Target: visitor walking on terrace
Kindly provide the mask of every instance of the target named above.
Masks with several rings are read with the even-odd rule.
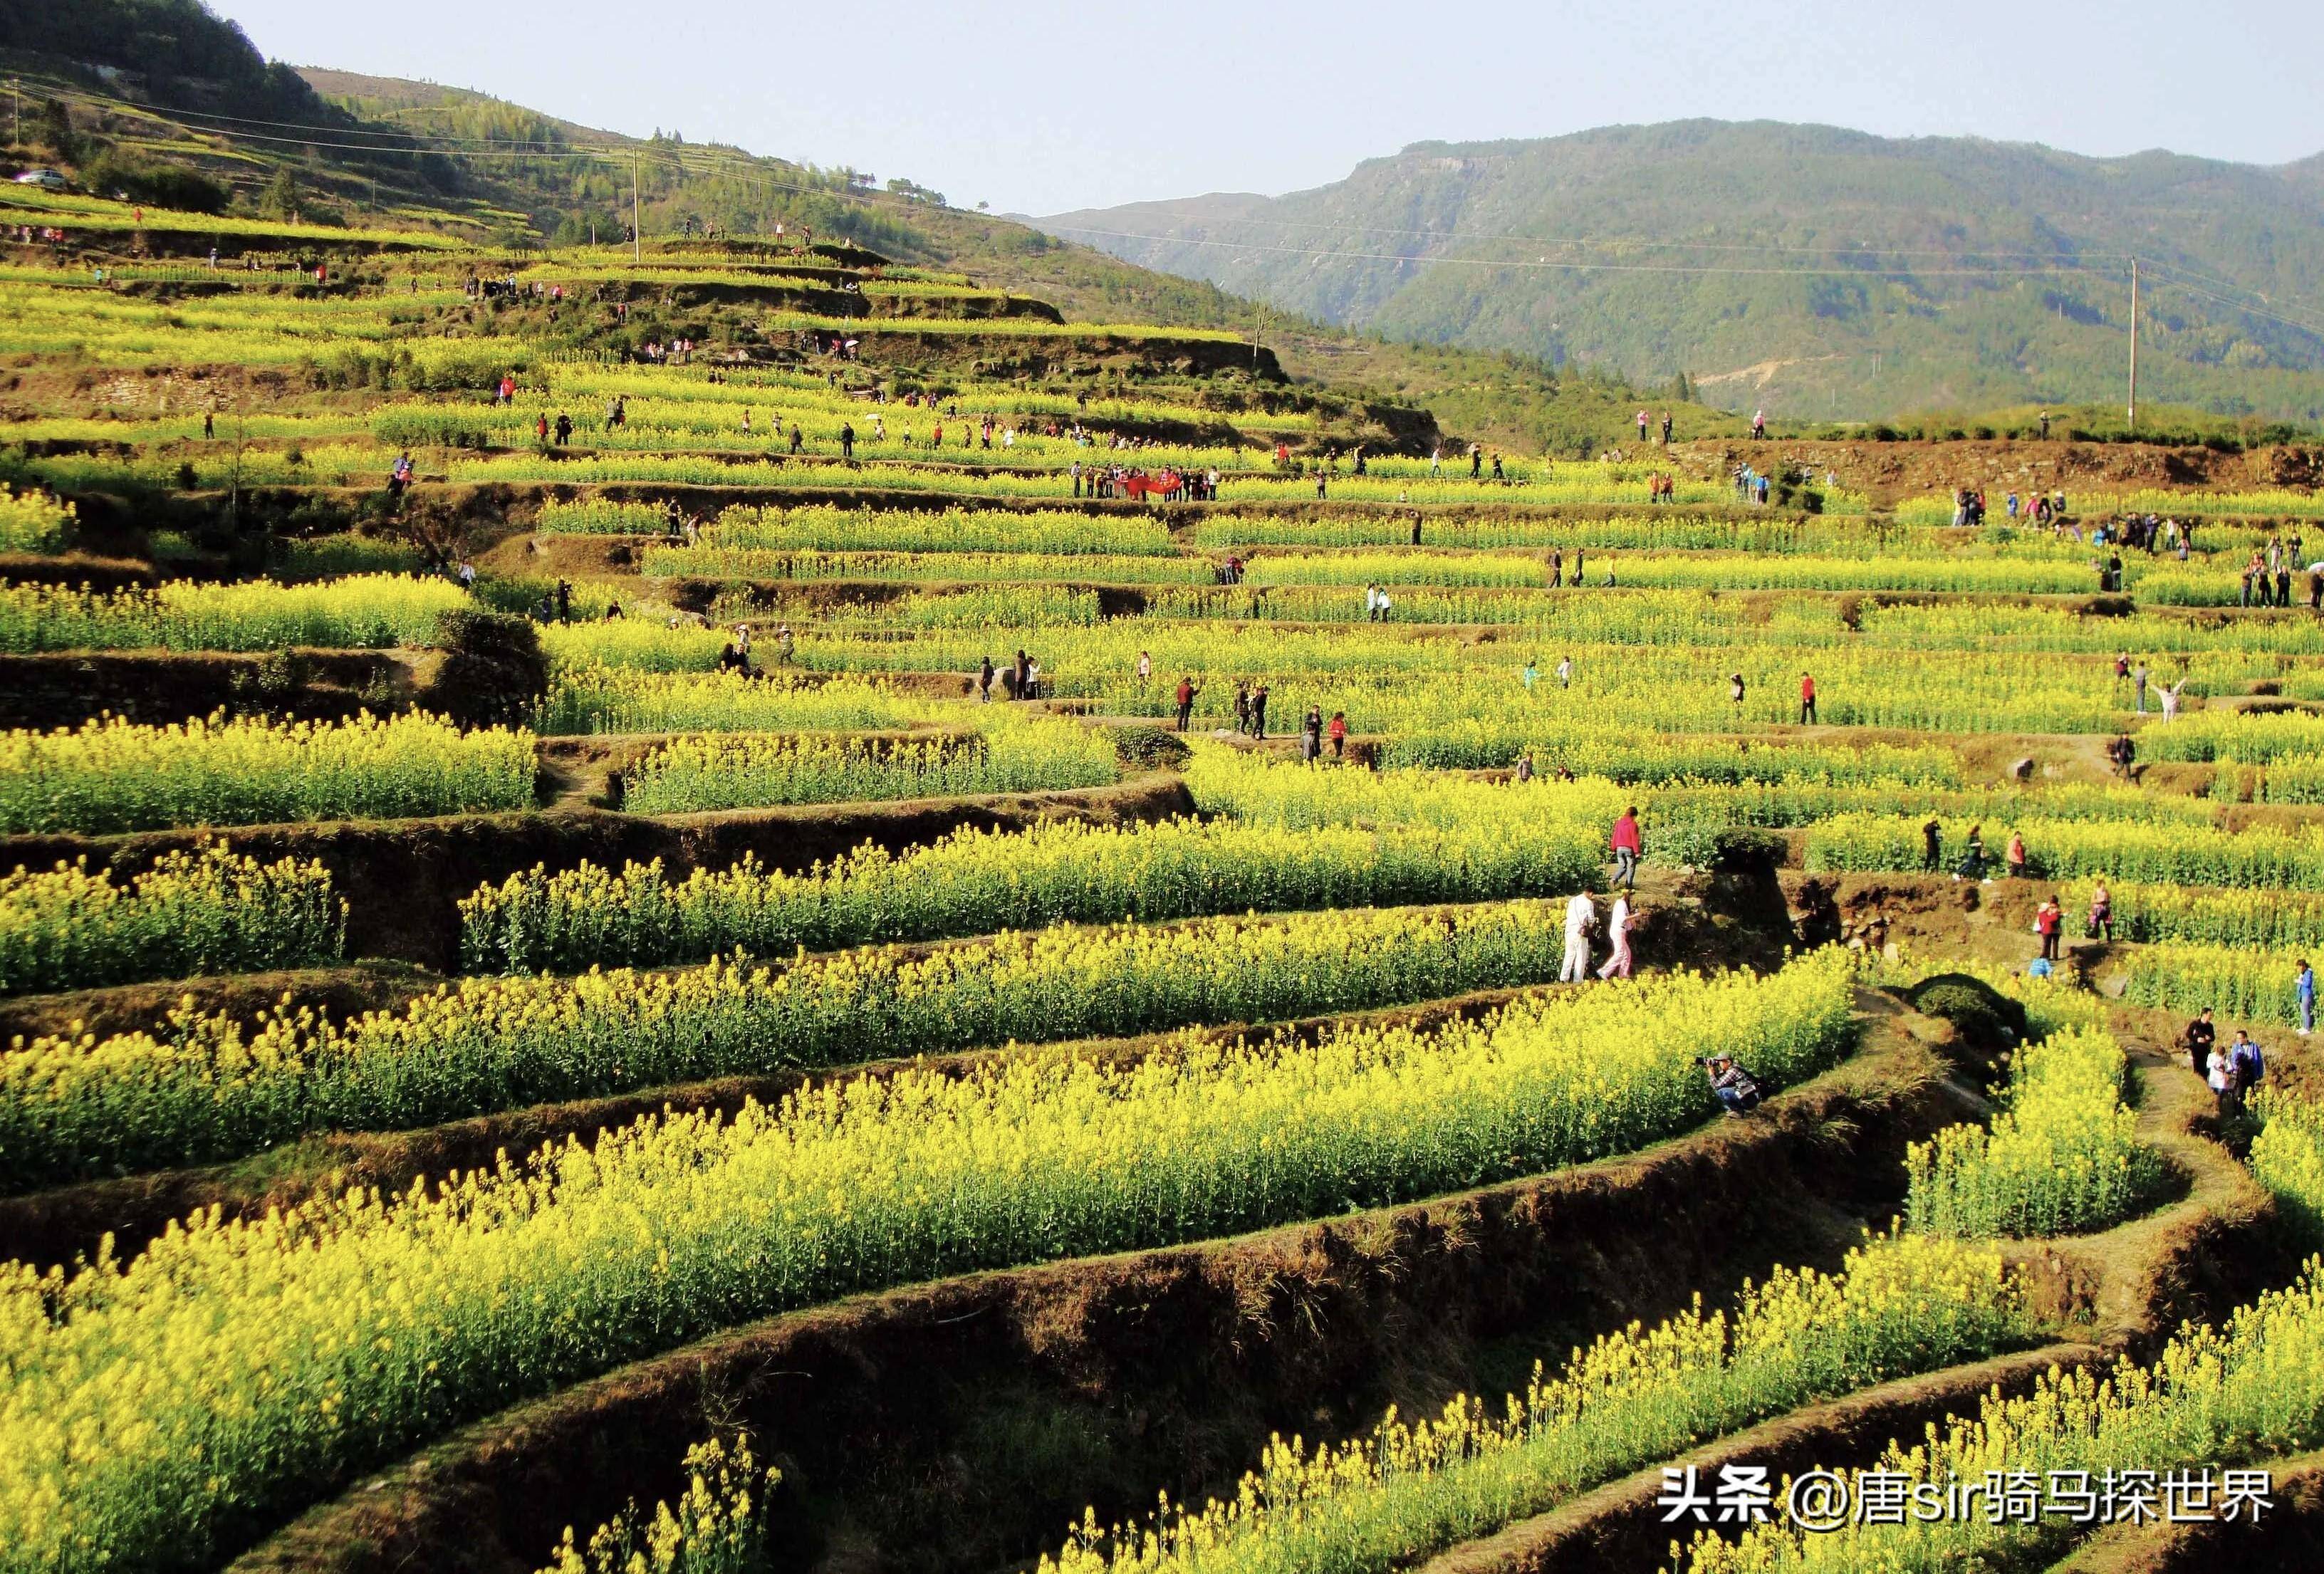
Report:
[[[1615,865],[1614,880],[1625,889],[1634,889],[1637,865],[1643,851],[1637,807],[1628,806],[1613,826],[1609,840]]]
[[[1596,971],[1600,980],[1631,977],[1633,960],[1628,937],[1632,914],[1628,894],[1618,894],[1614,898],[1608,919],[1608,935],[1610,952],[1607,960]]]
[[[2053,962],[2058,961],[2062,925],[2062,908],[2058,896],[2053,893],[2037,909],[2034,921],[2034,928],[2041,940],[2041,955],[2043,960]]]
[[[1963,855],[1955,875],[1956,879],[1983,880],[1986,858],[1980,825],[1973,825],[1968,833]]]
[[[2264,1081],[2266,1070],[2264,1056],[2260,1045],[2249,1036],[2248,1030],[2239,1027],[2228,1053],[2230,1073],[2234,1082],[2236,1109],[2240,1112],[2246,1099]]]
[[[2022,833],[2014,829],[2004,851],[2007,875],[2014,879],[2025,879],[2027,867],[2027,851]]]
[[[1321,757],[1323,720],[1318,706],[1311,705],[1303,720],[1300,747],[1300,758],[1304,762],[1314,763]]]
[[[1327,728],[1333,758],[1336,760],[1343,758],[1349,730],[1348,723],[1343,711],[1335,711],[1331,717]]]
[[[1922,826],[1923,842],[1923,869],[1924,872],[1936,872],[1941,865],[1941,824],[1933,816]]]
[[[1199,691],[1189,675],[1182,677],[1175,693],[1176,731],[1183,733],[1187,731],[1195,697]]]
[[[1263,680],[1253,690],[1250,698],[1251,736],[1255,741],[1264,741],[1266,737],[1266,713],[1269,692],[1267,685]]]
[[[2085,932],[2089,938],[2101,939],[2110,946],[2114,939],[2114,925],[2111,892],[2102,876],[2095,882]]]
[[[2299,1034],[2304,1037],[2312,1035],[2316,1008],[2316,983],[2314,972],[2307,960],[2303,959],[2299,962],[2294,981],[2295,999],[2300,1022]]]
[[[1595,921],[1596,910],[1587,885],[1569,899],[1565,913],[1563,953],[1560,982],[1580,984],[1587,981],[1590,963],[1590,931]]]
[[[1800,691],[1799,724],[1803,726],[1817,722],[1817,698],[1815,684],[1812,674],[1803,671]]]
[[[2182,1030],[2181,1042],[2188,1052],[2191,1072],[2200,1079],[2207,1078],[2209,1059],[2216,1045],[2216,1029],[2212,1008],[2206,1006]]]
[[[2218,1113],[2223,1118],[2240,1113],[2240,1102],[2236,1085],[2236,1075],[2230,1053],[2226,1047],[2214,1045],[2208,1054],[2204,1074],[2206,1082],[2215,1095]]]

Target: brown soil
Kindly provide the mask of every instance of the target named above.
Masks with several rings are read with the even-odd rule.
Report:
[[[0,582],[11,584],[36,584],[111,592],[127,588],[151,586],[159,579],[152,564],[138,559],[95,557],[77,551],[58,556],[0,554]]]
[[[1757,443],[1730,439],[1675,445],[1680,456],[1715,474],[1727,474],[1736,464],[1803,463],[1819,476],[1831,470],[1844,485],[1868,492],[1878,507],[1903,498],[1978,485],[1993,492],[2066,490],[2070,508],[2076,489],[2099,483],[2110,486],[2314,485],[2318,460],[2312,449],[2272,447],[2242,454],[2154,445],[1991,440],[1905,442],[1779,440]]]
[[[143,870],[165,853],[212,839],[269,861],[287,856],[323,861],[349,905],[348,954],[400,960],[449,971],[459,966],[458,903],[477,888],[539,865],[561,871],[586,861],[618,869],[625,861],[659,858],[673,874],[729,867],[747,852],[776,870],[798,870],[869,842],[897,851],[927,843],[961,828],[1017,829],[1042,821],[1070,819],[1108,824],[1157,820],[1193,812],[1192,802],[1176,775],[1157,773],[1103,787],[1072,791],[834,806],[819,805],[650,817],[587,808],[385,822],[344,822],[158,832],[101,838],[57,833],[0,837],[0,866],[41,868],[80,859],[124,876]]]
[[[566,1524],[594,1524],[626,1498],[669,1493],[682,1450],[713,1424],[746,1425],[787,1479],[776,1505],[774,1541],[786,1569],[983,1569],[1031,1557],[1092,1502],[1102,1518],[1144,1513],[1159,1484],[1179,1497],[1228,1487],[1271,1430],[1336,1437],[1369,1425],[1387,1403],[1424,1410],[1464,1389],[1521,1386],[1530,1364],[1602,1330],[1679,1311],[1700,1285],[1730,1285],[1775,1262],[1829,1261],[1895,1203],[1903,1146],[1957,1116],[1939,1060],[1892,1006],[1868,999],[1880,1017],[1868,1049],[1839,1071],[1772,1101],[1761,1119],[1722,1123],[1633,1157],[1447,1199],[1200,1246],[972,1276],[776,1318],[527,1404],[449,1438],[307,1516],[235,1565],[243,1569],[531,1569]]]
[[[2103,1364],[2118,1356],[2149,1359],[2184,1319],[2214,1319],[2297,1273],[2300,1256],[2270,1198],[2225,1150],[2204,1136],[2210,1106],[2190,1078],[2172,1078],[2159,1054],[2133,1040],[2133,1053],[2144,1078],[2139,1135],[2162,1151],[2186,1187],[2179,1200],[2104,1232],[2021,1245],[2013,1253],[2037,1314],[2080,1337],[2045,1348],[1900,1381],[1828,1404],[1808,1407],[1670,1462],[1712,1475],[1727,1462],[1766,1466],[1771,1479],[1811,1469],[1869,1467],[1896,1439],[1914,1439],[1949,1416],[1971,1415],[1986,1393],[2024,1393],[2049,1369]],[[1647,1569],[1665,1558],[1674,1536],[1655,1501],[1664,1489],[1659,1464],[1497,1534],[1459,1547],[1425,1566],[1428,1574],[1577,1574],[1605,1569]]]
[[[1682,1468],[1692,1466],[1711,1480],[1725,1464],[1765,1467],[1770,1482],[1816,1468],[1840,1468],[1848,1461],[1871,1462],[1896,1439],[1919,1437],[1930,1425],[1970,1410],[1994,1388],[2015,1395],[2031,1388],[2045,1372],[2098,1364],[2106,1354],[2094,1345],[2067,1341],[1881,1385],[1829,1404],[1810,1407],[1684,1453],[1668,1463]],[[1498,1534],[1458,1546],[1422,1565],[1422,1574],[1594,1574],[1606,1569],[1643,1570],[1669,1567],[1671,1544],[1691,1539],[1695,1527],[1666,1524],[1656,1501],[1664,1490],[1661,1465],[1591,1491],[1554,1512],[1518,1523]]]
[[[226,1014],[246,1023],[256,1019],[286,998],[337,1020],[399,1004],[441,981],[436,974],[402,963],[374,961],[341,967],[291,970],[133,984],[0,999],[0,1042],[78,1030],[99,1036],[154,1027],[172,1010],[188,1002],[200,1014]]]
[[[412,692],[411,672],[405,657],[396,652],[303,650],[290,653],[287,669],[292,678],[288,687],[270,690],[261,681],[269,666],[267,658],[246,655],[145,652],[0,655],[0,728],[52,729],[76,726],[107,713],[143,724],[172,724],[222,710],[263,710],[271,715],[296,720],[341,720],[365,707],[386,710]]]
[[[2107,1530],[2051,1568],[2050,1574],[2209,1574],[2230,1567],[2241,1574],[2313,1574],[2324,1566],[2324,1450],[2255,1462],[2271,1472],[2273,1508],[2254,1523],[2246,1516],[2235,1523],[2123,1525]]]

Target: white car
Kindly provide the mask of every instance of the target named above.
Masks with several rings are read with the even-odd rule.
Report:
[[[34,168],[23,171],[14,178],[16,184],[38,186],[51,192],[67,190],[69,183],[61,173],[52,169]]]

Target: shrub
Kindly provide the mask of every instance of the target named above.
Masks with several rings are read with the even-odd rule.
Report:
[[[520,726],[549,691],[549,665],[533,624],[523,617],[482,611],[458,610],[441,614],[436,640],[447,655],[421,700],[422,706],[462,724],[473,726]]]
[[[2025,1008],[1981,980],[1965,974],[1949,973],[1925,980],[1913,990],[1909,1001],[1917,1012],[1951,1023],[1965,1043],[1982,1052],[1994,1053],[2023,1043],[2028,1032]]]

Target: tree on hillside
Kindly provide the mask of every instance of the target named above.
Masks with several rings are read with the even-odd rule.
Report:
[[[61,161],[71,161],[77,157],[78,143],[67,106],[59,99],[51,97],[42,102],[36,119],[34,135],[36,143],[46,149],[52,157]]]
[[[293,171],[286,166],[278,169],[263,190],[258,200],[260,210],[268,216],[284,219],[294,219],[300,212],[303,195]]]
[[[342,121],[290,67],[269,64],[235,23],[217,16],[198,0],[0,0],[0,48],[60,57],[78,65],[113,67],[143,78],[143,87],[161,102],[233,108],[233,113],[326,124]]]

